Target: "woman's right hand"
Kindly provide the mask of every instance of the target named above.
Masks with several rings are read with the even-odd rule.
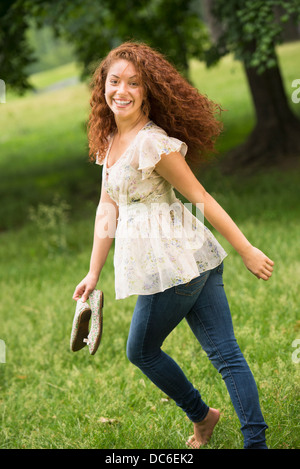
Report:
[[[73,298],[76,302],[80,297],[83,302],[87,301],[88,298],[90,294],[96,287],[98,281],[98,277],[95,276],[90,273],[88,273],[84,279],[76,286],[73,296]]]

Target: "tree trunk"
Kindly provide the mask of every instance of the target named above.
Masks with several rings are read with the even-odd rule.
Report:
[[[234,170],[243,169],[249,171],[263,167],[282,166],[299,161],[300,151],[300,122],[289,107],[280,72],[279,66],[266,70],[261,74],[257,74],[256,69],[245,67],[245,70],[251,92],[256,114],[256,124],[252,132],[244,143],[230,151],[224,161],[223,168],[225,172],[231,172]]]

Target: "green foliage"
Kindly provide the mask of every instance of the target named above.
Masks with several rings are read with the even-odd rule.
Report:
[[[19,79],[24,82],[24,89],[29,85],[25,79],[30,61],[21,64],[21,58],[30,57],[28,42],[25,42],[25,32],[29,22],[40,28],[47,26],[51,27],[57,36],[61,37],[74,46],[76,58],[82,66],[84,77],[88,76],[102,58],[114,47],[126,40],[137,40],[146,42],[166,54],[171,61],[186,75],[188,71],[188,62],[191,57],[200,57],[208,40],[207,32],[192,0],[154,0],[150,2],[145,0],[117,2],[106,0],[99,2],[88,0],[84,2],[64,0],[57,2],[42,0],[38,2],[34,0],[16,0],[14,8],[9,8],[8,12],[2,19],[2,24],[13,31],[14,24],[21,22],[23,27],[22,38],[24,51],[20,51],[19,68],[23,74]],[[2,74],[13,88],[15,81],[11,77],[13,73],[12,68],[7,68]],[[14,48],[13,44],[7,51],[7,57],[11,58]],[[31,34],[30,44],[33,43]]]
[[[14,89],[22,94],[30,87],[26,70],[27,67],[34,62],[33,50],[28,44],[26,37],[26,33],[28,26],[28,22],[25,5],[17,0],[2,0],[0,4],[0,78],[4,80],[8,89]]]
[[[215,63],[221,56],[229,52],[234,53],[235,58],[244,62],[246,66],[255,67],[258,73],[262,73],[267,68],[271,68],[277,65],[275,50],[275,46],[282,41],[281,33],[283,24],[291,17],[299,21],[300,17],[300,0],[287,0],[245,0],[243,3],[238,0],[216,0],[214,3],[213,13],[222,26],[223,33],[216,44],[207,52],[207,60],[209,64]],[[275,18],[275,7],[281,7],[283,11],[278,22]]]

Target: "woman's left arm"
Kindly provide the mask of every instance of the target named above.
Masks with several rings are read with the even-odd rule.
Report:
[[[268,280],[272,274],[274,262],[270,259],[261,251],[252,245],[227,213],[218,203],[204,188],[197,179],[188,165],[180,153],[174,152],[163,156],[154,169],[188,200],[196,206],[196,204],[203,204],[204,208],[204,216],[209,222],[234,248],[241,256],[246,267],[259,279]]]

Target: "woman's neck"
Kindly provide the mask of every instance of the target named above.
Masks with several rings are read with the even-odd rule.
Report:
[[[136,130],[139,130],[144,127],[149,120],[148,116],[143,115],[145,114],[140,114],[138,117],[125,119],[115,118],[115,120],[117,128],[117,133],[119,137],[119,138],[124,136]]]

